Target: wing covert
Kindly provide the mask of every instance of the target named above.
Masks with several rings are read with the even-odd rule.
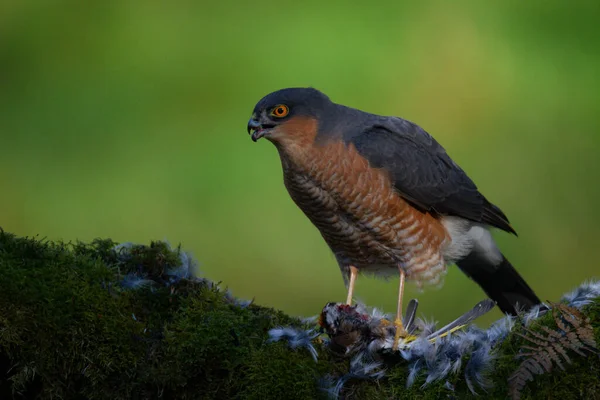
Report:
[[[475,184],[457,164],[451,159],[442,146],[437,143],[433,137],[415,124],[400,118],[389,117],[367,127],[347,140],[354,145],[359,153],[368,160],[373,167],[383,169],[388,172],[398,193],[419,210],[437,214],[459,216],[477,222],[482,222],[509,232],[514,232],[507,219],[500,209],[489,202],[478,190]]]

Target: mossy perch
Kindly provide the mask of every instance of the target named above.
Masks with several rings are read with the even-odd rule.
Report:
[[[121,246],[126,252],[115,251],[116,242],[98,239],[90,244],[66,244],[28,238],[22,238],[0,231],[0,399],[27,398],[149,399],[160,398],[203,399],[310,399],[328,397],[319,384],[325,376],[339,377],[349,370],[349,359],[336,355],[323,346],[317,346],[318,361],[305,349],[291,350],[285,342],[269,342],[269,330],[282,325],[307,329],[307,323],[276,310],[239,301],[208,280],[188,279],[191,263],[186,254],[161,242],[155,242],[148,246]],[[424,377],[417,378],[416,384],[406,389],[408,369],[404,362],[386,368],[386,376],[377,381],[351,380],[346,383],[341,396],[359,399],[402,398],[411,399],[474,398],[460,373],[421,389]],[[589,399],[600,398],[600,360],[597,356],[575,357],[566,370],[538,376],[523,391],[522,398],[582,398]],[[488,377],[492,383],[484,397],[502,399],[508,396],[508,379],[521,363],[515,357],[524,339],[513,333],[498,347],[495,367]],[[600,342],[600,298],[583,309],[594,328],[596,343]],[[552,317],[547,315],[531,325],[552,323]]]

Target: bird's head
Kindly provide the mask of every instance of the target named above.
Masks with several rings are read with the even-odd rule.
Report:
[[[256,105],[247,127],[248,132],[254,142],[263,137],[275,143],[280,143],[297,139],[311,135],[315,137],[320,118],[327,110],[333,104],[326,95],[313,88],[288,88],[271,93],[262,98]]]

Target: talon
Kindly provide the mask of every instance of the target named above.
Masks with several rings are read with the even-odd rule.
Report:
[[[408,334],[404,327],[401,319],[397,318],[394,322],[394,326],[396,327],[396,331],[393,344],[393,351],[397,351],[399,346],[399,342],[401,338],[404,339],[408,336]]]

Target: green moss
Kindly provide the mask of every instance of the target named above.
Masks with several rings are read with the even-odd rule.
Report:
[[[204,280],[170,280],[165,272],[180,265],[181,251],[158,241],[146,246],[130,246],[126,257],[114,251],[115,243],[109,240],[97,240],[89,244],[64,244],[29,238],[22,238],[0,231],[0,398],[36,398],[143,399],[161,398],[244,399],[309,399],[326,397],[317,382],[325,376],[339,377],[348,370],[348,360],[333,354],[325,348],[319,348],[319,359],[316,363],[306,349],[291,350],[285,343],[268,343],[268,330],[283,325],[301,326],[301,322],[276,310],[252,305],[241,308],[212,283]],[[472,397],[460,373],[447,379],[455,388],[453,393],[444,386],[445,380],[421,389],[424,379],[420,377],[412,388],[406,389],[407,370],[404,363],[388,366],[386,377],[379,382],[350,380],[344,388],[346,398],[369,399],[389,398],[434,399],[453,395],[459,398]],[[596,356],[585,358],[575,358],[567,373],[558,372],[537,377],[524,391],[524,398],[600,398],[600,361]],[[523,341],[513,334],[500,348],[497,366],[491,377],[494,384],[485,397],[505,398],[508,392],[507,379],[520,363],[514,357]],[[135,274],[154,283],[137,289],[126,289],[119,284],[127,274]],[[586,309],[595,327],[600,326],[600,302]],[[596,338],[600,342],[600,330],[596,327]],[[548,316],[539,323],[549,323]]]

